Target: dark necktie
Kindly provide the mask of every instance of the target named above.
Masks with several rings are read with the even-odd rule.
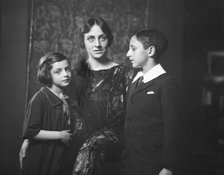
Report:
[[[140,76],[136,81],[136,88],[139,86],[143,84],[143,76]]]

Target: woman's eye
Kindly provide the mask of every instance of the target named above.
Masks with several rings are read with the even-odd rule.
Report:
[[[88,37],[87,39],[88,41],[93,42],[94,41],[94,37]]]
[[[103,41],[107,40],[107,36],[102,36],[101,35],[100,40]]]

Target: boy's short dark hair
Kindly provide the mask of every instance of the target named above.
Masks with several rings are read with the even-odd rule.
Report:
[[[110,47],[113,41],[113,36],[110,28],[104,19],[100,17],[94,17],[90,18],[86,21],[84,22],[83,26],[80,31],[80,44],[82,48],[86,47],[84,45],[84,34],[89,32],[91,29],[95,24],[99,26],[101,29],[106,35],[108,39],[108,46]]]
[[[144,29],[136,31],[132,34],[132,36],[136,36],[137,40],[141,42],[143,45],[145,49],[147,49],[151,46],[154,46],[156,50],[155,53],[156,54],[152,57],[156,60],[154,61],[158,61],[160,58],[165,52],[168,46],[168,40],[165,35],[161,32],[155,29]]]
[[[38,66],[38,70],[37,77],[40,83],[41,83],[45,85],[50,86],[52,85],[52,79],[50,73],[50,72],[52,68],[52,64],[56,62],[61,62],[59,61],[67,60],[70,65],[70,62],[66,56],[60,53],[56,52],[53,53],[49,53],[40,58],[40,60]]]

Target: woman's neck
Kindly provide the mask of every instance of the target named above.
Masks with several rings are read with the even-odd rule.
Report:
[[[119,64],[116,64],[118,63],[113,62],[106,57],[102,58],[98,60],[99,59],[95,59],[91,57],[89,57],[87,61],[87,62],[89,65],[91,70],[98,70],[109,69],[114,66]]]

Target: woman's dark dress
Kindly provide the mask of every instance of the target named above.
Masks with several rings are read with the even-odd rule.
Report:
[[[86,140],[80,150],[77,157],[76,162],[73,169],[73,175],[78,174],[86,175],[99,174],[107,174],[107,170],[106,166],[107,162],[110,162],[119,158],[121,151],[123,147],[123,130],[125,107],[126,91],[127,83],[129,79],[127,74],[127,69],[122,66],[115,66],[110,69],[95,71],[89,69],[85,75],[86,76],[82,76],[82,90],[80,93],[80,115],[84,122],[83,128],[85,128]]]
[[[30,141],[26,156],[23,163],[24,164],[23,173],[25,175],[55,175],[57,171],[60,160],[63,152],[65,148],[65,144],[58,140],[32,140],[41,130],[56,131],[66,130],[71,129],[74,121],[71,114],[65,113],[63,111],[63,101],[60,99],[47,88],[41,88],[33,97],[29,102],[26,117],[24,121],[23,136],[24,139],[29,139]]]

